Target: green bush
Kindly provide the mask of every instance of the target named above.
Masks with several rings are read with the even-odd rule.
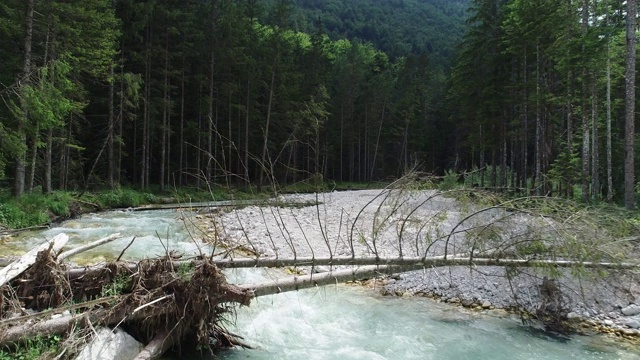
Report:
[[[458,181],[459,176],[455,171],[451,170],[446,170],[442,181],[439,185],[439,189],[444,191],[453,189],[459,186]]]
[[[0,350],[0,360],[34,360],[44,358],[50,358],[44,354],[55,355],[58,351],[58,347],[61,341],[60,335],[53,335],[55,336],[43,337],[45,338],[39,336],[35,338],[27,340],[27,342],[23,345],[18,346],[10,352],[5,350]]]

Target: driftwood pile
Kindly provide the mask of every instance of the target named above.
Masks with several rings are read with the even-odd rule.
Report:
[[[0,347],[9,349],[34,337],[45,337],[55,334],[64,335],[65,356],[72,354],[80,343],[97,326],[121,327],[148,346],[138,355],[139,359],[157,358],[171,347],[196,346],[213,349],[243,344],[221,326],[222,315],[238,304],[247,305],[254,296],[252,289],[228,284],[224,275],[211,260],[204,258],[178,264],[176,257],[169,254],[162,258],[131,263],[116,262],[89,268],[73,269],[65,263],[64,259],[119,237],[117,234],[70,251],[59,253],[69,239],[63,233],[0,270]]]
[[[86,267],[72,267],[63,260],[119,238],[119,233],[61,253],[68,239],[67,235],[61,234],[13,261],[0,261],[0,303],[0,348],[9,349],[33,339],[62,334],[65,355],[61,358],[70,358],[95,332],[97,326],[119,327],[147,345],[136,359],[155,359],[170,349],[197,348],[214,350],[234,346],[251,347],[225,329],[223,315],[233,310],[238,305],[248,305],[255,297],[354,280],[369,278],[381,272],[390,271],[396,267],[377,263],[369,265],[334,259],[335,263],[321,259],[289,261],[288,266],[307,266],[317,260],[322,264],[335,265],[358,265],[358,267],[264,281],[256,284],[236,285],[228,284],[221,268],[256,267],[283,267],[283,263],[260,259],[229,259],[217,260],[203,256],[189,260],[182,260],[179,255],[170,253],[161,258],[130,262],[119,261]]]

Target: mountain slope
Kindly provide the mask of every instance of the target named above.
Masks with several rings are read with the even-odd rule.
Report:
[[[469,0],[322,0],[293,0],[293,9],[290,17],[292,25],[296,30],[312,33],[316,31],[319,18],[325,30],[332,39],[346,38],[351,39],[359,39],[365,42],[370,42],[377,48],[384,51],[393,57],[403,56],[409,53],[429,53],[432,63],[440,65],[449,64],[456,45],[463,34]],[[268,0],[268,7],[273,9],[276,0]]]

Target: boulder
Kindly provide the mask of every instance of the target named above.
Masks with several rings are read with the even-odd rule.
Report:
[[[114,330],[107,328],[99,328],[91,342],[85,346],[74,360],[133,360],[144,347],[142,344],[137,341],[127,333],[117,328]]]

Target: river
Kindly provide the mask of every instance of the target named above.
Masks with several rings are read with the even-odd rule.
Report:
[[[373,289],[349,285],[336,285],[258,298],[248,307],[238,308],[235,316],[229,316],[227,329],[244,337],[245,342],[254,346],[255,350],[236,349],[223,352],[217,358],[232,359],[640,359],[640,351],[626,344],[604,336],[574,336],[567,338],[554,338],[535,328],[522,325],[518,319],[499,312],[475,312],[440,304],[426,298],[401,298],[381,296]],[[190,240],[195,229],[184,226],[179,213],[172,210],[134,212],[116,211],[87,215],[42,232],[25,234],[20,237],[3,243],[0,247],[3,254],[15,254],[63,231],[71,236],[69,246],[76,246],[119,231],[125,237],[72,259],[79,264],[85,264],[115,259],[135,235],[136,239],[122,257],[133,260],[165,254],[167,250],[188,254],[210,251],[209,246]],[[229,282],[246,283],[284,275],[276,270],[241,269],[227,271]]]

